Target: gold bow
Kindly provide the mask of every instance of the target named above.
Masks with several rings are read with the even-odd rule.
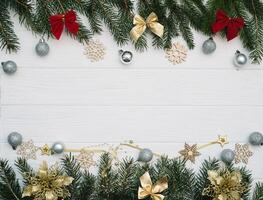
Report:
[[[158,20],[158,19],[157,15],[153,12],[147,17],[146,21],[139,15],[135,15],[133,19],[133,24],[135,25],[130,32],[130,34],[132,38],[135,42],[139,39],[146,29],[147,27],[155,34],[160,37],[162,37],[164,32],[164,26],[157,22]]]
[[[151,200],[163,200],[164,198],[164,196],[159,193],[163,192],[166,189],[168,188],[168,181],[166,177],[161,179],[158,181],[153,185],[149,174],[147,171],[145,174],[140,177],[140,182],[142,187],[139,187],[138,192],[138,199],[143,199],[149,196],[153,199]]]

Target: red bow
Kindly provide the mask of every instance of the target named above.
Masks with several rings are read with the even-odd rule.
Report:
[[[51,26],[51,31],[55,38],[59,40],[63,30],[65,23],[65,26],[69,32],[75,35],[77,35],[79,29],[79,25],[76,21],[77,17],[75,11],[71,10],[63,14],[53,15],[49,17],[49,21]]]
[[[240,29],[244,27],[245,23],[243,18],[232,18],[228,17],[226,13],[222,10],[218,10],[216,13],[216,21],[213,23],[212,28],[213,33],[216,33],[224,29],[225,28],[227,28],[227,39],[228,41],[231,40],[237,36]]]

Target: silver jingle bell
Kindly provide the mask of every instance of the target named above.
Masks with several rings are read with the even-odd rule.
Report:
[[[249,143],[252,145],[256,146],[263,145],[263,137],[262,133],[258,132],[254,132],[250,134],[249,139]]]
[[[120,58],[120,59],[122,63],[127,65],[131,63],[133,58],[133,56],[132,52],[128,51],[119,50]]]
[[[202,46],[202,50],[204,54],[209,54],[213,53],[216,49],[216,44],[211,36],[210,38],[205,41],[204,42]]]
[[[16,150],[17,147],[22,144],[22,136],[21,134],[16,132],[13,132],[9,134],[7,139],[9,144],[11,145],[14,150]]]
[[[17,66],[15,62],[10,60],[9,61],[3,62],[1,63],[3,70],[6,74],[10,75],[14,74],[17,70]]]
[[[52,148],[52,153],[59,154],[63,153],[65,148],[63,143],[59,142],[55,142],[52,146],[51,150]]]
[[[39,42],[35,47],[36,54],[41,57],[46,56],[49,52],[49,46],[45,41],[43,38],[39,40]]]
[[[235,157],[235,153],[230,149],[224,149],[221,153],[220,158],[221,156],[221,160],[225,163],[229,164],[233,161]]]
[[[153,152],[149,149],[145,148],[146,149],[142,149],[140,152],[137,160],[141,162],[148,162],[152,160],[153,156]]]
[[[247,62],[247,60],[248,60],[246,55],[237,50],[234,57],[233,61],[235,66],[238,68],[242,68]]]

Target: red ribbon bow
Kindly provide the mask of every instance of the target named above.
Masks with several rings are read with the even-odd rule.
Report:
[[[215,33],[216,33],[226,28],[227,28],[227,34],[226,34],[228,42],[230,40],[231,40],[237,36],[240,29],[244,27],[245,23],[243,18],[232,18],[228,17],[226,13],[222,10],[218,10],[216,13],[216,21],[213,23],[212,28],[212,32]]]
[[[75,11],[71,10],[63,14],[53,15],[49,17],[49,21],[51,26],[51,31],[55,38],[59,40],[63,31],[64,25],[65,23],[65,26],[69,32],[75,35],[77,35],[79,29],[79,25],[76,21],[77,18],[76,13]]]

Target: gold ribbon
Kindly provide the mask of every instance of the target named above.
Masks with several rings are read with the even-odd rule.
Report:
[[[133,19],[133,24],[135,25],[130,32],[130,34],[132,38],[135,42],[139,39],[146,29],[147,27],[155,34],[160,37],[162,37],[164,32],[164,27],[162,24],[158,23],[158,19],[157,15],[153,12],[147,17],[146,21],[139,15],[135,15]]]
[[[152,200],[163,200],[164,198],[165,197],[161,194],[160,193],[164,191],[164,190],[168,188],[168,181],[166,177],[159,180],[153,185],[149,174],[147,171],[145,174],[140,177],[140,179],[141,187],[139,187],[138,192],[138,199],[144,199],[149,196],[150,196]]]

